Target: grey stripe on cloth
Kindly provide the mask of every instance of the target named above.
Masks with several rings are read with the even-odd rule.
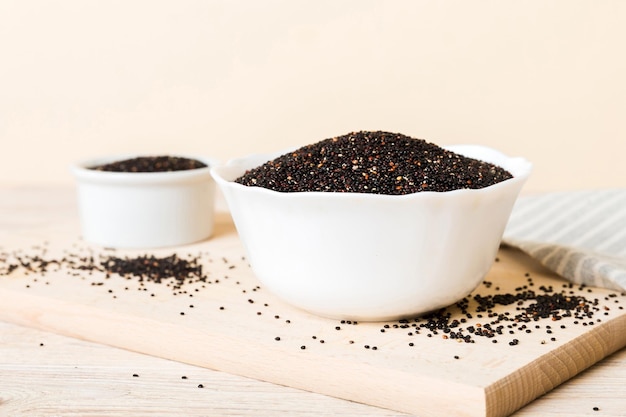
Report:
[[[503,237],[503,243],[519,248],[553,271],[574,283],[613,289],[622,291],[626,290],[626,189],[606,189],[555,193],[533,196],[520,197],[514,207]]]

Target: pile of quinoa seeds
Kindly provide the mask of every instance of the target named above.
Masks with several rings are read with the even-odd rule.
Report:
[[[183,157],[169,156],[145,156],[141,157],[131,158],[95,166],[88,168],[94,170],[112,172],[125,172],[129,173],[140,172],[165,172],[189,170],[206,167],[207,165],[200,161],[193,159]]]
[[[247,186],[256,186],[282,192],[300,192],[309,191],[366,193],[375,194],[402,195],[425,191],[445,192],[460,189],[477,189],[487,187],[511,178],[511,174],[501,167],[454,153],[421,139],[417,139],[401,134],[376,131],[360,131],[324,140],[298,149],[250,170],[234,181]]]
[[[0,251],[0,278],[16,275],[30,276],[33,280],[32,284],[42,281],[47,285],[54,284],[47,276],[52,273],[63,272],[68,275],[85,280],[88,276],[92,287],[106,287],[105,281],[115,277],[135,282],[139,291],[148,291],[148,285],[157,284],[170,288],[172,295],[185,294],[185,286],[213,284],[205,267],[204,259],[208,257],[208,253],[189,253],[185,255],[173,253],[162,256],[147,253],[132,256],[116,254],[115,249],[106,249],[100,252],[95,252],[88,247],[73,246],[72,250],[65,250],[61,256],[49,256],[46,244],[34,246],[27,250]],[[30,289],[30,284],[25,285]]]

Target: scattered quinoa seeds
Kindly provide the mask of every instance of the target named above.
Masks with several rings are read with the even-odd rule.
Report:
[[[360,131],[320,141],[285,154],[258,167],[249,170],[234,181],[243,185],[261,187],[281,192],[344,192],[398,195],[410,194],[425,191],[445,192],[460,189],[480,189],[513,178],[509,172],[498,166],[449,151],[431,143],[401,134],[378,131]]]
[[[389,329],[417,329],[428,337],[439,334],[444,339],[456,340],[461,343],[475,343],[477,337],[492,339],[493,344],[504,338],[511,347],[522,343],[519,337],[509,339],[505,335],[526,334],[532,333],[531,327],[536,330],[541,329],[540,323],[547,321],[551,323],[567,318],[582,320],[594,318],[594,315],[607,310],[599,305],[600,301],[596,298],[592,299],[573,293],[574,284],[565,284],[561,292],[557,292],[551,287],[540,286],[538,292],[528,288],[534,285],[531,277],[527,281],[533,285],[517,287],[514,292],[481,295],[477,289],[471,299],[467,297],[453,305],[411,320],[400,320],[394,324],[385,323],[379,331],[383,332]],[[467,319],[484,318],[485,314],[488,320],[481,323],[468,324]],[[546,333],[551,334],[555,330],[551,324],[544,325]],[[494,311],[509,306],[514,307],[514,314],[510,311]],[[592,290],[581,284],[578,288],[580,292]],[[486,288],[491,288],[492,282],[485,281],[481,284]],[[605,298],[612,299],[618,297],[615,292]],[[557,329],[567,329],[566,325],[559,325]],[[580,325],[592,325],[593,321],[585,322]],[[555,342],[557,338],[553,337],[549,340]],[[545,344],[545,339],[539,343]],[[409,346],[414,345],[410,341]]]
[[[585,286],[565,283],[558,287],[539,285],[535,286],[531,274],[525,273],[525,283],[508,292],[502,292],[489,281],[483,281],[482,287],[496,291],[485,295],[478,289],[471,295],[448,307],[414,319],[383,323],[380,327],[368,326],[383,338],[400,331],[403,338],[437,338],[458,343],[474,343],[483,338],[512,347],[526,343],[524,335],[536,332],[549,335],[550,339],[538,339],[537,343],[546,344],[557,341],[556,334],[574,326],[591,326],[600,322],[610,311],[624,309],[621,303],[626,293],[610,293],[600,298],[593,297],[593,290]],[[18,270],[31,277],[31,283],[50,284],[45,280],[37,280],[49,272],[64,269],[69,275],[84,279],[91,276],[91,287],[102,287],[113,275],[139,283],[138,291],[147,291],[147,283],[163,285],[171,289],[173,295],[187,295],[188,285],[195,285],[194,293],[209,288],[209,284],[219,284],[219,279],[209,279],[209,272],[204,269],[214,261],[206,253],[182,255],[176,254],[160,257],[148,254],[129,257],[117,256],[115,250],[107,249],[100,254],[66,251],[64,256],[58,259],[47,257],[45,246],[33,248],[33,252],[18,250],[10,253],[0,251],[0,277],[13,275]],[[258,318],[263,320],[259,306],[268,307],[268,316],[278,320],[281,316],[269,310],[269,304],[262,299],[248,297],[253,292],[261,296],[259,285],[248,288],[248,294],[241,297],[241,305],[250,305]],[[348,331],[359,322],[352,320],[329,321],[329,329]],[[380,349],[369,340],[362,339],[360,345],[371,351]],[[289,319],[274,323],[287,323],[293,333],[299,327]],[[323,334],[309,335],[309,337],[324,345]],[[223,282],[242,287],[241,281],[230,280],[225,276]],[[226,269],[233,270],[230,259],[222,258]],[[186,316],[190,311],[175,310],[177,315]],[[189,309],[198,310],[198,304],[186,304]],[[358,339],[352,337],[347,344],[357,344]],[[409,348],[415,346],[414,341],[406,341]],[[122,286],[123,291],[130,291],[130,286]],[[566,324],[556,323],[564,319],[569,319]],[[274,336],[275,341],[281,341],[281,336]],[[307,345],[297,344],[303,351]],[[111,289],[105,289],[108,294],[114,293]]]
[[[141,173],[156,172],[165,172],[189,170],[207,167],[205,163],[197,160],[183,157],[169,156],[145,156],[126,159],[96,166],[88,168],[94,170],[112,172]]]
[[[78,276],[85,273],[91,276],[95,271],[104,274],[105,281],[114,275],[130,280],[135,280],[140,286],[139,290],[147,291],[144,285],[149,282],[164,285],[171,288],[173,295],[181,295],[186,293],[184,286],[193,283],[209,283],[208,274],[204,272],[201,260],[204,254],[193,255],[189,253],[187,257],[175,254],[163,257],[157,257],[153,255],[140,255],[133,257],[120,257],[108,254],[102,254],[98,256],[91,254],[67,254],[58,259],[49,259],[44,257],[45,250],[40,254],[28,255],[16,252],[12,254],[13,260],[9,261],[9,254],[0,254],[0,259],[5,259],[8,263],[4,266],[0,263],[0,276],[9,276],[15,271],[21,268],[28,273],[44,275],[52,268],[56,270],[63,268],[67,270],[70,275]],[[104,286],[104,281],[92,281],[91,286]],[[107,288],[107,293],[113,294],[113,290]],[[129,287],[123,289],[128,292]]]

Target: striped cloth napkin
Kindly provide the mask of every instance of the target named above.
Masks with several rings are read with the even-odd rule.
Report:
[[[519,198],[515,205],[503,237],[503,243],[519,248],[559,275],[574,283],[625,291],[626,287],[626,189],[610,189],[554,193]]]

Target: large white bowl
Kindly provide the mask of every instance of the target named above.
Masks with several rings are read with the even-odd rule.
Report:
[[[454,152],[496,164],[508,170],[513,178],[485,188],[444,192],[421,192],[402,196],[352,193],[308,192],[284,193],[258,187],[244,186],[233,181],[246,171],[282,154],[254,155],[230,161],[225,165],[212,168],[212,174],[224,194],[253,270],[266,288],[290,304],[316,314],[332,318],[373,321],[390,320],[414,316],[449,305],[463,298],[478,286],[494,261],[504,229],[515,201],[531,170],[531,164],[523,158],[512,158],[486,147],[470,145],[446,147]]]
[[[217,164],[212,159],[191,157],[205,163],[207,167],[189,170],[166,172],[142,172],[136,173],[99,171],[88,168],[103,164],[139,156],[142,155],[118,155],[82,161],[70,166],[77,183],[78,207],[83,239],[89,242],[107,247],[122,248],[150,248],[183,245],[209,238],[213,230],[214,220],[215,183],[210,173],[210,166]]]

